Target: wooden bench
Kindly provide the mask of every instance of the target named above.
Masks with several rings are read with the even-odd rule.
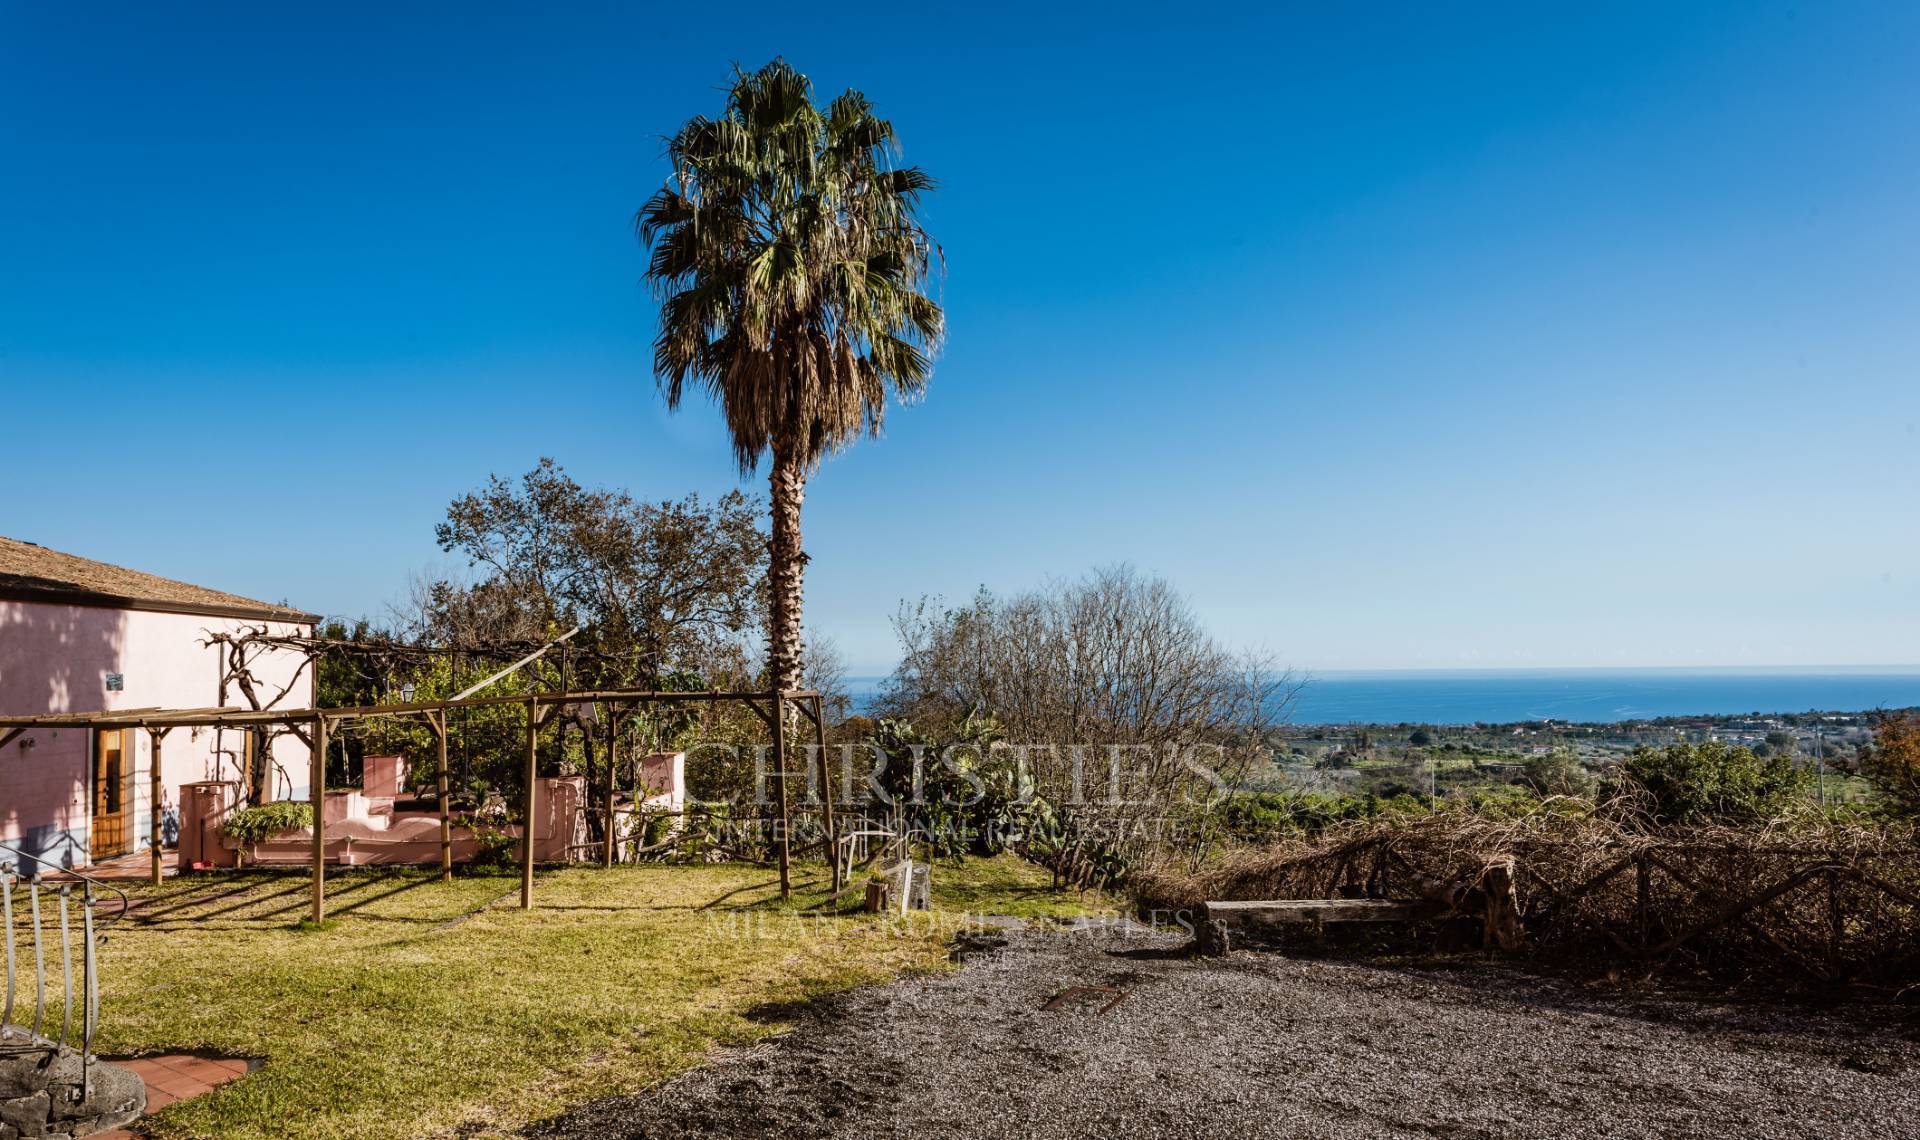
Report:
[[[1424,900],[1410,901],[1377,899],[1298,899],[1294,900],[1216,901],[1205,902],[1198,934],[1200,952],[1216,954],[1228,950],[1235,932],[1264,927],[1309,927],[1316,935],[1328,924],[1363,923],[1409,923],[1434,919],[1447,912],[1446,904]]]

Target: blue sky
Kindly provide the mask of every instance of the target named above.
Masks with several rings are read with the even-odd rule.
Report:
[[[952,6],[328,5],[30,5],[6,0],[0,15],[0,379],[8,413],[0,464],[0,534],[332,613],[379,612],[442,560],[430,533],[450,497],[551,454],[583,480],[664,498],[736,485],[724,437],[708,408],[665,414],[650,377],[651,314],[629,218],[664,174],[659,137],[692,114],[716,110],[729,65],[784,55],[828,92],[857,85],[897,122],[908,156],[942,180],[926,219],[945,248],[951,339],[926,403],[891,415],[887,436],[829,462],[808,496],[809,616],[864,673],[891,663],[889,617],[900,598],[1022,587],[1122,560],[1173,579],[1219,635],[1306,668],[1898,663],[1920,660],[1920,205],[1920,9],[1901,4],[1567,5]]]

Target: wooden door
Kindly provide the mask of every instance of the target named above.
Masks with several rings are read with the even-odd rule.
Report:
[[[96,861],[128,853],[132,848],[133,795],[134,787],[134,754],[132,730],[100,730],[95,732],[93,767],[90,856]]]
[[[263,804],[270,800],[270,772],[263,744],[262,731],[252,727],[242,729],[240,785],[245,804],[249,806]]]

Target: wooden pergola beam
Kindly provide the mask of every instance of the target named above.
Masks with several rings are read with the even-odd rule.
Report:
[[[525,820],[522,857],[522,908],[531,908],[534,861],[533,825],[537,805],[537,732],[561,705],[598,703],[631,711],[638,706],[742,700],[768,723],[773,736],[776,785],[780,796],[778,846],[782,897],[790,895],[791,824],[786,782],[786,738],[784,709],[791,701],[812,721],[825,766],[820,693],[810,690],[718,691],[673,691],[626,689],[589,689],[343,708],[263,710],[218,707],[172,710],[158,708],[0,717],[0,746],[33,728],[144,729],[152,740],[153,873],[157,884],[162,873],[160,740],[174,727],[277,726],[311,739],[310,799],[313,815],[311,919],[317,924],[325,918],[325,773],[330,727],[349,721],[384,717],[423,716],[437,736],[443,878],[451,875],[451,843],[447,765],[447,710],[520,705],[527,708]],[[830,856],[836,884],[841,874],[834,845],[829,787],[827,813]],[[608,784],[611,789],[612,753],[610,748]],[[611,800],[608,796],[608,824],[611,829]]]
[[[497,696],[370,706],[252,710],[232,707],[177,710],[156,709],[14,716],[0,715],[0,729],[54,727],[115,728],[244,726],[249,725],[304,725],[323,714],[335,722],[382,717],[421,716],[447,709],[523,705],[531,701],[539,706],[616,701],[631,704],[671,704],[687,702],[737,701],[808,700],[820,695],[810,690],[770,691],[726,691],[700,690],[683,692],[648,690],[595,689],[552,691],[527,695]]]

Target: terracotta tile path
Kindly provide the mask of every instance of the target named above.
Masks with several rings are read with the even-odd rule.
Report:
[[[137,1072],[145,1082],[147,1090],[147,1112],[154,1112],[176,1101],[204,1094],[219,1085],[247,1074],[255,1066],[246,1059],[216,1059],[182,1054],[149,1056],[114,1062]],[[138,1134],[123,1128],[94,1134],[93,1140],[133,1140]]]

